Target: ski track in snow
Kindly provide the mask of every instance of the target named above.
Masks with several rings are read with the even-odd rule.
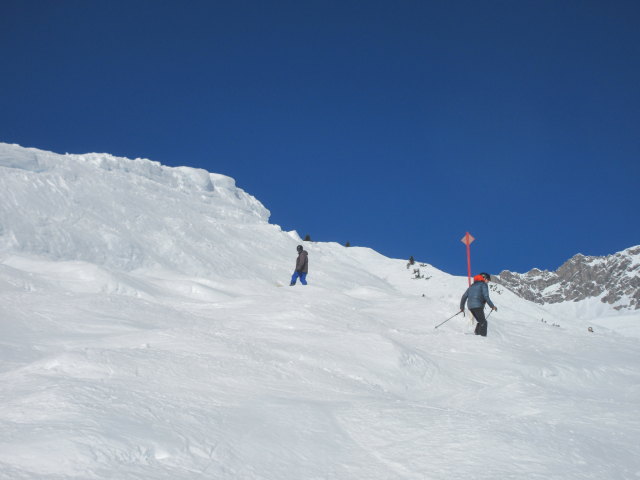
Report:
[[[388,259],[368,249],[328,243],[303,243],[310,254],[309,286],[287,287],[300,237],[267,223],[264,206],[234,186],[232,179],[187,168],[171,169],[143,160],[131,161],[108,156],[64,156],[6,146],[0,149],[0,457],[0,479],[25,480],[118,479],[270,479],[416,479],[640,479],[640,374],[637,368],[640,334],[637,313],[594,318],[589,323],[560,309],[531,304],[500,288],[490,294],[500,309],[489,317],[489,337],[476,337],[468,317],[457,316],[439,328],[433,327],[456,312],[467,282],[426,265],[420,267],[429,279],[415,279],[405,261]],[[73,201],[82,192],[83,207]]]

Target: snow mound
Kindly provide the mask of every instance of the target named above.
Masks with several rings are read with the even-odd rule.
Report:
[[[120,270],[130,271],[141,268],[163,267],[189,274],[217,273],[232,276],[232,257],[238,267],[248,268],[249,260],[243,262],[242,249],[227,241],[235,236],[236,242],[244,236],[248,245],[267,255],[268,249],[260,248],[260,242],[250,240],[262,236],[277,242],[282,235],[278,227],[268,224],[269,212],[258,200],[236,187],[233,179],[201,170],[185,167],[170,168],[148,160],[119,158],[104,154],[62,155],[0,143],[0,255],[10,252],[41,256],[54,261],[82,261]]]

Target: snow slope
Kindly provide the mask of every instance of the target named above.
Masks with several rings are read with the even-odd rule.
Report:
[[[417,279],[405,261],[386,258],[369,249],[305,242],[310,258],[309,286],[287,287],[300,237],[268,223],[268,211],[229,178],[189,168],[169,168],[147,160],[128,160],[105,155],[59,155],[0,143],[0,479],[285,479],[632,479],[640,477],[640,391],[638,317],[625,317],[622,331],[601,320],[590,334],[583,319],[523,300],[501,287],[493,285],[491,295],[499,310],[491,314],[487,339],[469,335],[473,326],[461,314],[437,329],[433,327],[455,313],[467,282],[424,264]]]

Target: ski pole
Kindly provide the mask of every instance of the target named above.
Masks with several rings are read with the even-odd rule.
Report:
[[[435,327],[437,330],[437,328],[453,318],[461,313],[463,313],[463,310],[461,310],[454,315],[450,317]]]

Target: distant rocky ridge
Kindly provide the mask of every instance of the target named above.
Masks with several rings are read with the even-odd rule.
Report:
[[[536,269],[523,274],[503,271],[496,278],[496,282],[511,290],[522,298],[541,304],[556,303],[597,298],[618,310],[624,309],[635,310],[640,309],[640,246],[635,246],[615,254],[603,257],[576,255],[566,262],[554,272]]]

